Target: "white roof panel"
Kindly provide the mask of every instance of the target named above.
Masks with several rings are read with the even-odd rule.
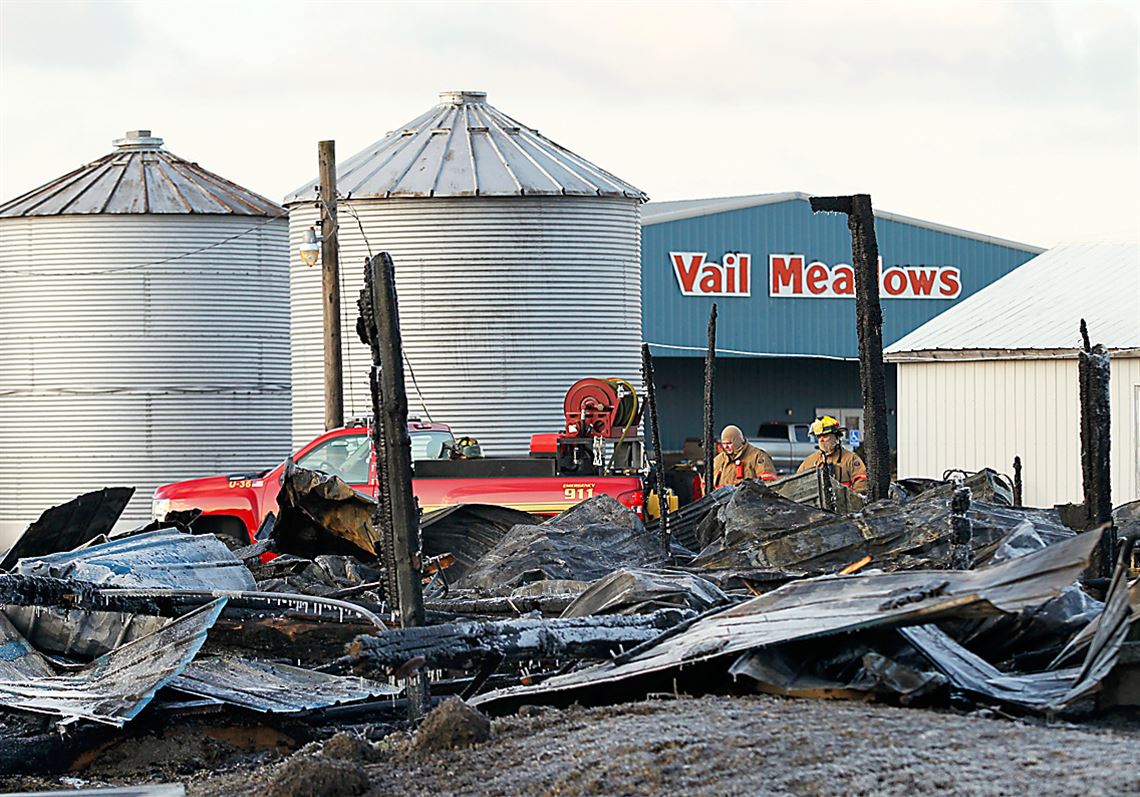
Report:
[[[1079,322],[1086,319],[1091,341],[1115,350],[1140,348],[1140,243],[1075,243],[1048,250],[919,327],[886,349],[888,356],[914,352],[1071,351],[1080,345]]]

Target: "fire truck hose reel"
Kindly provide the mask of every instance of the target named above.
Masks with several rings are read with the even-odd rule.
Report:
[[[574,383],[568,391],[564,401],[564,413],[566,421],[566,434],[579,437],[614,437],[617,430],[627,430],[638,422],[640,415],[640,400],[629,382],[619,379],[586,378]],[[624,387],[624,395],[619,391]]]

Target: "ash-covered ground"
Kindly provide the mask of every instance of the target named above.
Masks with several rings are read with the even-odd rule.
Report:
[[[741,795],[1080,795],[1088,797],[1140,794],[1140,717],[1119,715],[1083,724],[1053,723],[845,701],[801,700],[759,696],[662,699],[601,708],[542,709],[525,706],[518,715],[493,720],[491,738],[470,748],[430,752],[415,747],[410,732],[396,731],[373,743],[341,734],[326,742],[315,742],[290,755],[245,752],[218,739],[154,736],[104,751],[97,762],[79,778],[9,779],[6,791],[181,781],[191,797],[352,797],[356,795]]]

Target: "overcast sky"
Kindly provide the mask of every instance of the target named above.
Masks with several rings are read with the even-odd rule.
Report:
[[[100,156],[128,129],[150,128],[172,151],[276,200],[316,175],[316,141],[333,137],[342,160],[431,107],[442,89],[480,89],[501,110],[645,190],[655,200],[799,190],[821,194],[869,192],[879,208],[1042,246],[1089,239],[1140,239],[1140,61],[1136,2],[1014,3],[666,3],[561,3],[171,2],[87,2],[0,0],[0,199],[6,200]]]

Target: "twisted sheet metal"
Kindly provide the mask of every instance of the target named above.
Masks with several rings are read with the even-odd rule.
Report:
[[[146,707],[159,689],[184,670],[205,642],[206,636],[226,604],[223,597],[170,622],[157,631],[121,646],[73,672],[57,676],[45,659],[29,645],[4,617],[0,614],[0,649],[6,654],[0,657],[0,706],[63,717],[65,722],[83,719],[121,727]]]
[[[168,684],[173,688],[186,693],[264,713],[292,713],[338,705],[361,702],[375,697],[391,697],[402,693],[402,688],[357,677],[330,675],[292,666],[232,657],[218,657],[196,661]]]

